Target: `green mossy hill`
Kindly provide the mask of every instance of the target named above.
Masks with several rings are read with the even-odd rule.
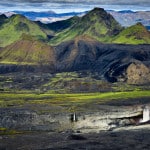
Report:
[[[109,14],[103,9],[101,8],[94,8],[93,10],[89,12],[84,16],[78,19],[78,21],[72,26],[68,29],[57,34],[56,35],[50,42],[50,43],[55,44],[61,43],[63,41],[71,40],[77,36],[82,35],[87,35],[92,37],[98,40],[103,42],[108,41],[114,36],[120,32],[123,29],[117,21]]]
[[[28,36],[24,36],[24,39],[23,39],[12,44],[2,49],[0,53],[0,63],[9,64],[23,64],[21,65],[28,64],[35,65],[39,64],[50,65],[54,63],[55,59],[54,55],[54,51],[53,48],[45,44],[45,43],[33,40],[31,36],[31,38]]]
[[[150,33],[141,23],[137,23],[137,24],[132,26],[125,29],[117,36],[116,36],[114,41],[112,42],[116,43],[120,43],[133,44],[150,44]]]
[[[74,109],[84,105],[87,106],[86,104],[90,105],[93,104],[104,104],[107,102],[112,102],[116,100],[131,100],[137,98],[149,98],[150,96],[150,91],[148,90],[145,90],[141,91],[135,91],[119,92],[115,92],[95,93],[83,93],[63,94],[56,94],[58,93],[51,94],[47,93],[43,94],[31,93],[23,93],[25,92],[19,93],[20,92],[12,93],[1,93],[0,96],[1,101],[0,102],[0,108],[3,108],[19,106],[30,106],[36,104],[36,106],[40,105],[37,108],[40,108],[43,104],[46,108],[46,106],[64,106],[68,108],[68,111],[72,111],[70,110],[73,109],[74,106]],[[36,109],[34,106],[33,109]],[[47,110],[50,111],[51,111],[51,109]]]
[[[21,15],[16,14],[18,15],[13,15],[9,18],[5,20],[8,20],[4,22],[0,28],[0,47],[3,47],[8,45],[18,40],[19,40],[23,33],[28,34],[32,36],[36,39],[43,40],[47,38],[47,36],[45,32],[43,31],[42,30],[37,24],[29,20],[25,17]]]

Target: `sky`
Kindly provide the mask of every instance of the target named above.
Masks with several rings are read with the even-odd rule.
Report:
[[[145,11],[146,10],[150,11],[150,0],[0,0],[0,12],[4,12],[17,10],[26,11],[39,11],[37,12],[44,11],[54,11],[57,13],[76,12],[81,12],[93,9],[95,7],[101,7],[107,10],[131,10],[136,11],[141,10]]]

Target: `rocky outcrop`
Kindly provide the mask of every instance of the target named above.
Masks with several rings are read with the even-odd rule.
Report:
[[[147,66],[140,62],[133,62],[135,63],[131,63],[128,67],[126,73],[127,71],[127,83],[132,84],[139,84],[137,85],[142,84],[146,84],[150,83],[150,68],[147,67]]]
[[[117,128],[123,126],[127,126],[129,125],[138,123],[138,120],[142,117],[142,107],[121,107],[102,106],[101,109],[99,112],[91,113],[87,114],[80,114],[77,119],[78,120],[74,125],[75,130],[78,131],[78,130],[81,132],[98,132],[102,130],[111,130],[115,128]],[[102,107],[106,108],[104,110]],[[138,117],[139,119],[137,119]]]

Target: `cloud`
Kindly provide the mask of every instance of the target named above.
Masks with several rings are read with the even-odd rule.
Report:
[[[95,3],[104,5],[105,4],[123,5],[149,5],[150,7],[150,1],[148,0],[7,0],[8,1],[4,0],[0,0],[2,1],[0,3],[13,3],[13,2],[16,3],[86,3],[84,4],[89,3]]]
[[[0,3],[0,11],[11,11],[15,10],[34,11],[45,11],[52,10],[59,13],[62,12],[76,11],[76,12],[89,10],[94,8],[95,7],[102,7],[106,9],[119,10],[131,9],[132,10],[150,10],[150,1],[148,0],[6,0],[1,0]]]

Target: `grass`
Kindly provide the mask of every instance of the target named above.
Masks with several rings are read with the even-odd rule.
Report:
[[[0,75],[0,108],[5,108],[9,107],[10,108],[14,107],[14,108],[18,107],[25,108],[30,108],[38,112],[61,112],[61,110],[55,109],[61,106],[62,111],[66,111],[69,112],[73,110],[77,110],[81,109],[84,110],[85,107],[87,111],[86,105],[89,106],[97,104],[103,104],[109,102],[114,102],[122,100],[131,100],[139,98],[150,97],[150,91],[149,86],[142,86],[130,85],[123,83],[115,83],[111,84],[105,81],[97,79],[98,75],[96,72],[95,74],[87,73],[87,74],[79,72],[63,72],[65,73],[49,74],[45,74],[44,76],[40,74],[15,74],[15,76],[11,74],[5,75]],[[55,108],[51,110],[51,106]]]
[[[23,133],[24,132],[14,130],[10,130],[6,128],[0,127],[0,135],[14,135]]]
[[[72,72],[68,73],[68,72],[64,73],[58,73],[52,76],[46,83],[41,86],[41,89],[46,89],[47,91],[51,91],[53,90],[58,93],[61,93],[63,89],[65,91],[62,93],[82,93],[101,92],[105,90],[105,89],[109,89],[111,92],[111,87],[109,83],[106,81],[99,80],[95,78],[89,73],[83,75],[82,73]]]
[[[149,90],[147,91],[138,91],[120,92],[116,92],[98,93],[90,93],[72,94],[48,94],[50,93],[44,94],[26,93],[0,93],[0,107],[20,106],[27,104],[46,104],[50,105],[53,104],[63,106],[70,106],[76,104],[80,105],[84,104],[93,103],[101,103],[114,100],[128,99],[135,98],[150,97],[150,92]]]

